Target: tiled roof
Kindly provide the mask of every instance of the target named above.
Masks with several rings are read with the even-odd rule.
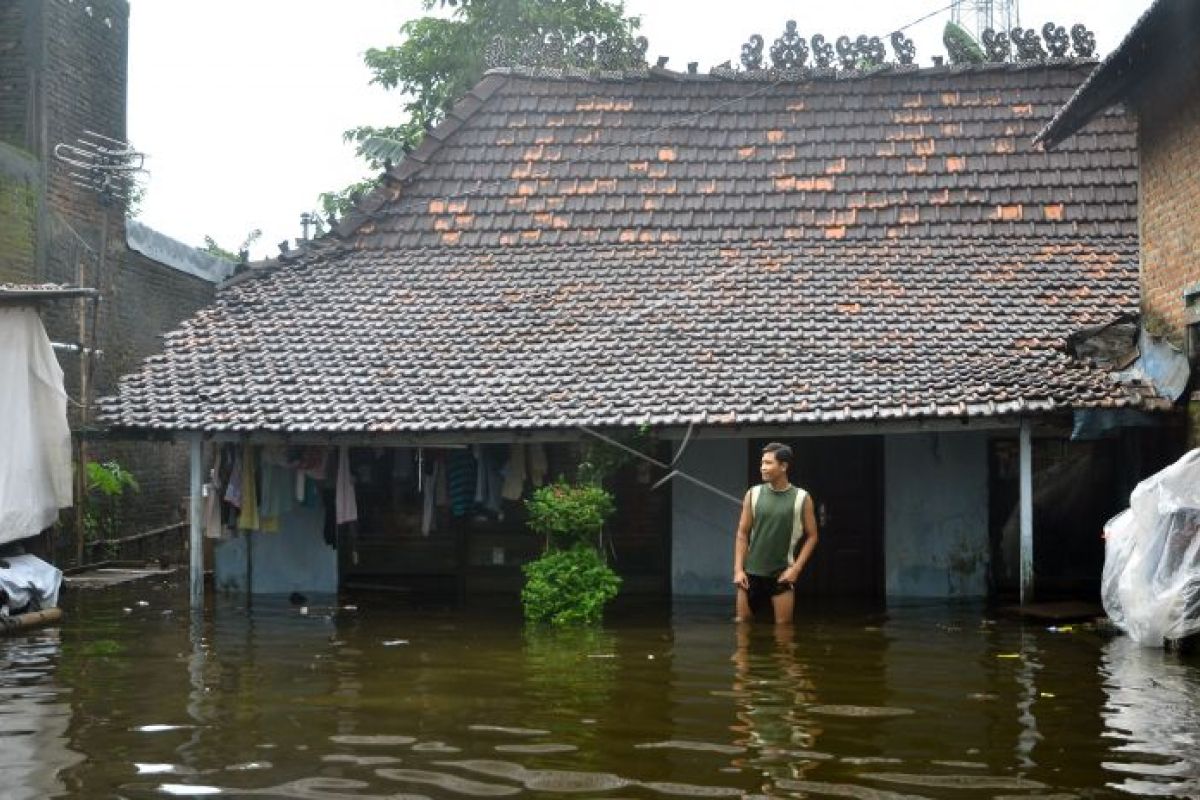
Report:
[[[1131,121],[1116,115],[1054,154],[1032,152],[1029,140],[1084,76],[1086,65],[1060,64],[937,69],[842,79],[783,81],[652,74],[598,77],[492,74],[321,244],[230,281],[214,307],[199,312],[102,405],[109,423],[126,428],[307,433],[464,431],[561,428],[580,425],[763,424],[985,416],[1144,404],[1148,393],[1116,385],[1103,370],[1075,361],[1064,349],[1069,333],[1137,310],[1136,159]]]
[[[1136,241],[1127,237],[1104,239],[962,239],[950,250],[908,240],[874,242],[673,244],[410,249],[321,256],[233,286],[168,339],[166,350],[122,382],[118,398],[103,403],[111,422],[125,427],[310,432],[529,429],[580,425],[786,423],[985,415],[1133,404],[1139,398],[1064,353],[1064,334],[1136,309]]]

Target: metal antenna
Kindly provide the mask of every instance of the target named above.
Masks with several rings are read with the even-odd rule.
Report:
[[[56,158],[73,168],[68,174],[72,184],[96,193],[102,205],[109,205],[116,201],[128,202],[135,193],[138,178],[145,173],[144,164],[145,155],[133,149],[129,143],[111,138],[86,129],[74,144],[62,142],[56,144],[53,151]]]
[[[1019,0],[961,0],[952,7],[951,16],[952,21],[961,26],[977,40],[981,40],[983,32],[989,28],[998,32],[1007,32],[1020,23]]]

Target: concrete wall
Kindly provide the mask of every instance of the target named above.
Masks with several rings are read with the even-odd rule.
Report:
[[[308,508],[300,506],[282,516],[279,532],[243,535],[218,543],[214,549],[214,566],[215,584],[219,591],[246,592],[247,545],[251,547],[252,576],[249,584],[252,594],[336,593],[338,580],[336,551],[325,543],[323,536],[324,512],[323,508]]]
[[[674,478],[672,489],[672,592],[676,595],[732,595],[732,578],[734,534],[740,511],[739,506],[724,497],[688,481]],[[677,468],[736,497],[741,497],[747,489],[748,454],[746,441],[742,439],[692,440]]]
[[[890,435],[885,438],[885,549],[886,593],[896,597],[970,597],[986,595],[989,546],[987,437],[982,433]]]

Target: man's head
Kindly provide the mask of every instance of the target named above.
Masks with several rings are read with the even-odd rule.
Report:
[[[760,465],[760,472],[764,481],[769,483],[786,476],[793,459],[793,451],[789,446],[774,442],[765,446],[762,450],[762,455]]]

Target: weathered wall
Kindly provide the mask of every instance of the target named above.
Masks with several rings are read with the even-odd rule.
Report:
[[[1200,239],[1200,76],[1194,70],[1167,75],[1138,105],[1140,160],[1139,212],[1142,255],[1142,304],[1152,331],[1166,333],[1177,345],[1183,340],[1184,304],[1182,293],[1186,286],[1200,280],[1200,255],[1195,243]]]
[[[214,550],[214,566],[215,584],[220,591],[245,592],[247,585],[247,545],[251,548],[250,562],[251,566],[250,590],[253,594],[332,593],[337,591],[337,552],[326,544],[323,537],[324,509],[299,506],[282,516],[279,533],[254,533],[248,536],[242,535],[218,543]]]
[[[96,322],[102,356],[94,374],[93,399],[113,391],[119,375],[135,369],[146,356],[161,350],[161,335],[214,299],[214,283],[150,259],[126,246],[124,208],[102,205],[94,193],[71,184],[70,167],[53,156],[55,143],[74,143],[89,130],[116,139],[125,139],[129,5],[125,0],[12,0],[0,4],[0,282],[48,282],[101,287],[102,297]],[[118,461],[138,478],[142,490],[130,496],[124,514],[129,534],[182,520],[187,486],[186,448],[159,442],[98,440],[90,444],[90,458]],[[80,301],[47,303],[42,315],[53,341],[74,343],[80,340]],[[68,395],[80,398],[79,355],[60,351]],[[78,406],[71,403],[72,425],[78,427]]]
[[[676,595],[733,595],[732,580],[734,535],[741,508],[728,499],[689,481],[674,478],[672,489],[672,592]],[[742,497],[747,488],[748,450],[746,441],[741,439],[692,440],[677,468],[736,497]]]
[[[969,597],[986,595],[989,545],[988,518],[988,470],[986,433],[973,433],[892,435],[885,438],[885,523],[886,593],[894,597]]]

